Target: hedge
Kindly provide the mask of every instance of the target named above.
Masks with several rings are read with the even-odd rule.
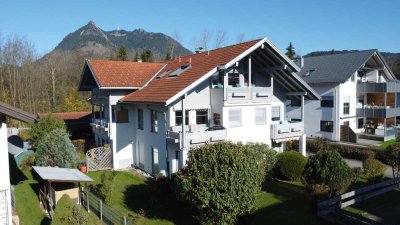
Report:
[[[278,155],[278,159],[277,166],[279,169],[280,174],[292,181],[294,180],[298,180],[301,176],[304,171],[305,166],[307,162],[307,158],[305,157],[300,153],[296,151],[286,151]]]

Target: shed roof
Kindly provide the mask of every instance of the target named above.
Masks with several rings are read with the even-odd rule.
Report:
[[[53,167],[47,167],[33,166],[33,168],[42,179],[45,180],[59,182],[90,182],[94,180],[92,179],[76,169],[63,168]]]

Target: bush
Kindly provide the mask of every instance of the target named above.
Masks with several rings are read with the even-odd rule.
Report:
[[[307,162],[307,158],[305,157],[300,153],[296,151],[286,151],[278,155],[278,159],[277,166],[281,175],[293,181],[294,180],[298,180],[304,172],[304,168]]]
[[[369,183],[375,183],[380,181],[383,179],[385,170],[386,170],[386,165],[375,159],[368,159],[364,161],[363,160],[364,174],[367,178]]]
[[[353,176],[352,172],[350,168],[342,158],[338,152],[334,151],[321,151],[314,155],[310,156],[308,161],[305,167],[304,177],[306,182],[311,186],[316,185],[314,184],[327,185],[330,190],[330,196],[344,193],[352,182]]]
[[[364,172],[362,167],[354,167],[353,169],[352,167],[353,179],[354,177],[353,182],[357,182],[360,178],[361,176]]]
[[[29,134],[31,141],[33,141],[34,145],[47,134],[52,131],[56,129],[59,129],[65,132],[66,131],[66,127],[65,122],[52,116],[52,114],[48,114],[48,115],[40,119],[40,121],[31,125],[31,129],[30,129]]]
[[[76,168],[76,154],[75,149],[69,138],[68,134],[64,131],[59,129],[54,129],[56,130],[51,131],[38,141],[37,145],[36,158],[36,165],[41,166],[48,166],[66,168]]]
[[[117,173],[115,172],[117,171],[106,171],[101,175],[100,179],[101,183],[94,185],[90,185],[89,188],[94,194],[103,200],[108,204],[112,203],[111,202],[115,177]]]
[[[306,145],[308,151],[316,153],[317,152],[324,150],[330,150],[332,147],[331,143],[327,140],[327,139],[318,137],[312,140],[307,140]]]
[[[178,172],[175,177],[176,192],[181,199],[192,205],[198,214],[197,219],[203,224],[234,224],[238,216],[249,213],[255,206],[257,196],[260,192],[261,188],[266,172],[265,149],[260,145],[249,145],[237,144],[226,142],[209,144],[193,149],[189,153],[188,160],[186,168]]]
[[[18,136],[24,141],[29,141],[31,139],[29,134],[30,132],[30,130],[28,129],[20,129],[19,132]]]
[[[75,139],[77,140],[73,140],[72,142],[76,150],[76,152],[81,153],[79,154],[84,154],[85,152],[86,144],[86,140],[84,139]]]
[[[56,206],[52,220],[51,225],[89,225],[102,224],[98,220],[93,217],[90,217],[88,212],[85,210],[79,205],[77,205],[75,201],[71,199],[68,195],[64,194],[58,202]]]
[[[21,163],[20,168],[23,170],[29,170],[35,165],[36,159],[36,154],[34,153],[30,154],[27,154],[23,159]]]
[[[393,177],[399,177],[400,175],[400,143],[396,143],[389,146],[384,150],[383,154],[384,162],[391,166],[392,168]]]

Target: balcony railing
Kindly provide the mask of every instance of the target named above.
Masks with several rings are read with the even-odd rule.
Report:
[[[273,92],[271,87],[229,87],[227,88],[226,97],[228,103],[244,103],[252,101],[253,102],[261,102],[265,103],[273,101],[272,100],[272,96]]]
[[[387,93],[394,92],[399,92],[400,88],[400,82],[396,82],[392,81],[390,82],[381,83],[377,83],[361,82],[357,83],[357,92],[360,93],[382,93],[389,92]]]
[[[304,132],[304,126],[303,122],[292,122],[282,121],[278,124],[272,124],[271,127],[271,139],[275,140],[293,138],[301,136]]]
[[[206,129],[201,129],[194,131],[194,128],[191,133],[189,128],[187,132],[186,133],[186,141],[191,145],[199,144],[209,142],[213,142],[226,140],[227,132],[226,134],[226,129],[213,130],[209,130],[209,128]],[[172,127],[172,131],[168,131],[167,137],[169,142],[176,143],[180,143],[182,139],[182,134],[181,130],[176,127]]]
[[[379,118],[389,118],[393,117],[400,116],[400,108],[394,108],[378,106],[373,106],[375,107],[371,107],[357,108],[356,111],[356,116],[359,117]]]
[[[100,131],[107,132],[109,131],[109,124],[107,120],[105,119],[93,118],[91,124],[90,124],[92,127],[94,132],[96,130]]]

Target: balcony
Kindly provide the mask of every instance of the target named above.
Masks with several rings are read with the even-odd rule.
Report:
[[[377,83],[361,82],[357,83],[357,93],[361,94],[362,93],[384,93],[399,92],[400,88],[400,82],[396,82],[392,81],[391,82],[381,83]]]
[[[272,98],[273,92],[271,87],[228,87],[226,91],[226,99],[228,103],[246,103],[252,101],[250,102],[263,103],[267,103],[272,101]]]
[[[220,129],[211,130],[214,128],[202,127],[197,127],[197,125],[190,125],[192,126],[188,126],[188,128],[189,132],[186,132],[186,136],[187,142],[191,145],[195,145],[209,142],[213,142],[226,140],[227,132],[226,134],[226,129],[222,127],[219,127]],[[180,143],[182,138],[182,134],[181,127],[179,126],[173,126],[172,128],[171,126],[171,131],[168,131],[167,138],[170,143]]]
[[[107,120],[105,119],[93,118],[91,123],[89,124],[92,126],[93,132],[103,132],[104,134],[108,134],[109,128],[109,124]]]
[[[359,117],[378,118],[389,118],[393,117],[400,116],[400,108],[395,108],[380,106],[365,106],[362,108],[357,108],[356,111],[356,116]]]
[[[287,140],[293,138],[293,139],[303,135],[304,131],[304,126],[303,122],[294,122],[280,121],[280,123],[278,124],[272,124],[271,127],[271,139],[275,140],[276,141],[283,140]]]

